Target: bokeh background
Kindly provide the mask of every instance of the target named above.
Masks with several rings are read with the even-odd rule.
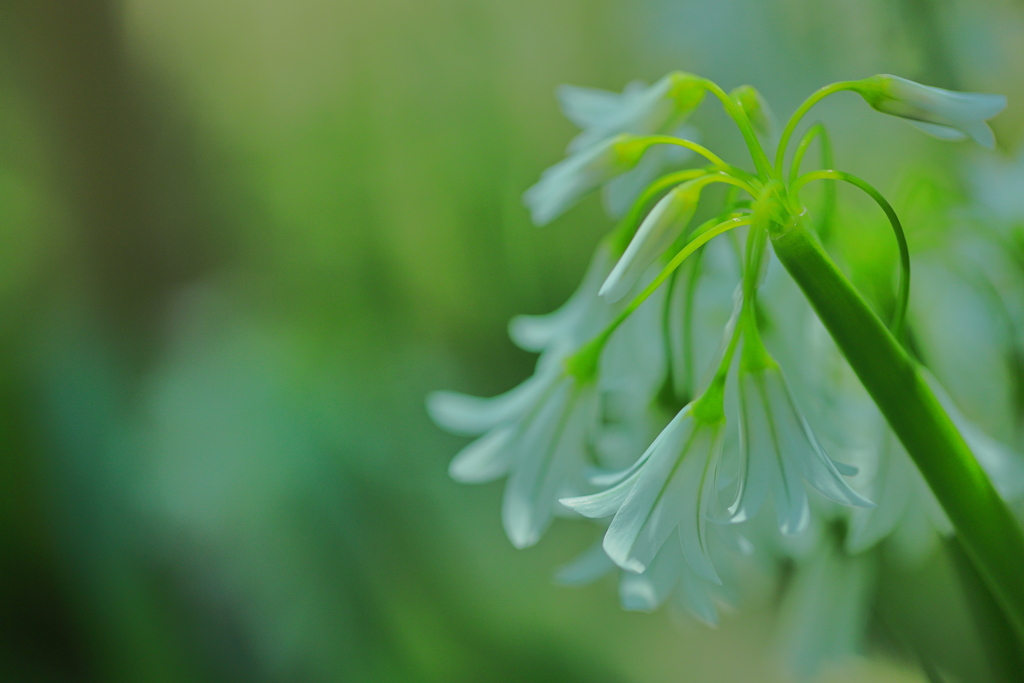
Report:
[[[557,110],[553,89],[564,82],[614,89],[683,68],[732,87],[750,82],[785,116],[813,89],[834,80],[889,72],[946,88],[1005,93],[1011,105],[994,123],[1001,157],[1011,158],[1024,132],[1024,4],[1016,0],[519,0],[75,0],[2,0],[0,14],[0,675],[3,681],[485,682],[784,681],[772,599],[730,615],[714,630],[672,615],[623,613],[611,582],[576,590],[554,585],[552,572],[588,546],[600,531],[585,524],[559,523],[536,549],[513,551],[499,527],[500,484],[463,488],[446,479],[447,461],[463,442],[432,427],[423,410],[423,395],[439,387],[486,395],[506,390],[531,372],[533,358],[508,342],[504,325],[514,313],[550,311],[575,288],[597,239],[610,227],[596,197],[543,231],[531,226],[519,196],[563,151],[574,130]],[[937,558],[921,570],[884,577],[863,654],[825,672],[830,681],[925,681],[914,653],[935,653],[953,680],[966,680],[985,667],[984,636],[973,628],[948,560]],[[968,202],[976,150],[927,138],[848,95],[828,100],[817,113],[833,127],[839,163],[900,199],[909,176],[928,176],[938,203]],[[706,143],[741,161],[740,140],[710,101],[693,119]],[[871,223],[864,239],[892,259],[883,224]],[[929,213],[908,217],[910,235],[927,233]]]

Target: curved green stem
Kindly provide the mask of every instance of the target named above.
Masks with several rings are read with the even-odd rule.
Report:
[[[702,156],[722,171],[727,172],[731,172],[734,168],[705,147],[697,143],[677,137],[668,135],[653,135],[649,136],[636,137],[636,142],[643,143],[645,147],[657,144],[669,144],[686,148],[691,150]]]
[[[787,123],[780,138],[776,153],[775,170],[777,177],[782,178],[785,154],[788,143],[801,119],[819,101],[832,94],[845,90],[853,89],[858,83],[851,81],[842,81],[825,86],[807,98],[794,113]]]
[[[817,180],[841,180],[857,187],[870,196],[884,212],[892,227],[898,244],[900,259],[900,272],[897,297],[891,325],[892,330],[897,339],[902,339],[910,291],[910,259],[909,250],[904,231],[898,216],[883,195],[867,182],[851,174],[833,170],[823,170],[809,173],[797,179],[791,187],[792,197],[798,197],[799,189],[808,183]]]
[[[789,180],[791,184],[797,179],[803,159],[810,145],[816,138],[820,137],[821,155],[821,161],[823,169],[831,169],[834,165],[831,145],[827,130],[822,122],[818,121],[809,128],[799,142],[790,165]]]
[[[818,316],[912,458],[954,526],[967,553],[1004,610],[1019,637],[1024,637],[1024,533],[911,358],[799,219],[788,225],[770,223],[769,230],[775,253],[807,297]]]
[[[702,78],[702,84],[721,101],[726,112],[735,122],[744,138],[760,177],[766,180],[771,174],[771,164],[758,139],[751,123],[743,110],[722,88],[712,81]]]

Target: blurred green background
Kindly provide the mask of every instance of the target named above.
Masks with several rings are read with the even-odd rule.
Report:
[[[504,325],[513,314],[551,311],[575,288],[597,239],[610,227],[595,198],[543,231],[532,227],[519,196],[563,151],[574,130],[558,111],[553,90],[562,82],[614,89],[679,68],[713,78],[727,88],[750,82],[785,116],[813,89],[834,80],[888,72],[946,88],[1005,93],[1011,105],[993,124],[1005,155],[1024,135],[1024,3],[1014,0],[724,0],[714,3],[671,0],[379,0],[365,4],[344,0],[2,0],[0,14],[0,679],[6,681],[352,681],[497,682],[784,681],[774,642],[774,602],[745,607],[714,630],[672,617],[621,612],[612,582],[575,590],[554,585],[551,573],[598,537],[597,527],[561,522],[537,548],[515,552],[500,531],[500,484],[463,488],[447,480],[446,464],[463,442],[430,425],[422,396],[439,387],[490,396],[528,376],[534,359],[508,342]],[[873,114],[851,95],[820,106],[835,135],[839,163],[892,194],[911,170],[927,168],[960,195],[974,151],[922,137],[900,121]],[[902,625],[964,677],[985,658],[956,598],[936,612],[928,597],[952,582],[950,567],[937,563],[884,583],[880,599],[901,602]],[[907,649],[882,644],[827,673],[831,681],[924,681]],[[742,161],[739,137],[709,102],[693,120],[708,145]],[[929,227],[908,219],[911,236]]]

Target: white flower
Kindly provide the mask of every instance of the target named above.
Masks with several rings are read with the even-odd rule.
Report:
[[[855,88],[873,108],[881,112],[907,119],[923,131],[945,140],[960,140],[970,137],[985,147],[993,148],[995,143],[993,133],[985,122],[1000,113],[1006,107],[1006,99],[1004,95],[956,92],[924,85],[892,75],[879,75],[858,82]]]
[[[681,168],[687,160],[693,156],[693,151],[677,145],[667,145],[663,144],[650,147],[632,170],[622,174],[605,184],[602,191],[603,206],[607,214],[613,218],[620,219],[630,210],[637,199],[662,173],[671,168]],[[670,132],[673,137],[698,142],[699,138],[696,130],[691,126],[687,125]]]
[[[676,132],[692,110],[700,104],[704,94],[704,87],[699,78],[675,71],[648,88],[636,82],[631,84],[621,93],[565,85],[558,90],[564,114],[584,130],[569,145],[570,156],[546,170],[539,181],[523,195],[535,225],[545,225],[563,213],[586,194],[610,182],[605,199],[613,215],[620,215],[666,163],[683,157],[678,151],[653,150],[644,156],[645,147],[630,146],[626,140],[632,137]],[[627,176],[616,178],[637,166],[641,156],[650,157]]]
[[[632,468],[601,482],[614,484],[606,490],[592,495],[561,500],[565,506],[587,517],[600,518],[615,515],[602,541],[605,552],[620,567],[638,573],[645,571],[666,541],[677,529],[685,560],[695,573],[710,582],[721,583],[708,554],[707,521],[710,505],[715,492],[715,471],[722,448],[725,420],[709,421],[697,416],[692,402],[678,413]]]
[[[949,520],[910,457],[882,417],[877,415],[877,446],[865,468],[869,481],[865,489],[878,506],[871,509],[859,509],[851,511],[848,531],[845,542],[846,551],[852,554],[863,553],[886,538],[893,538],[899,558],[909,565],[916,565],[927,556],[934,546],[938,533],[946,534],[953,530]]]
[[[600,286],[612,267],[613,259],[607,247],[603,244],[598,247],[578,288],[563,306],[551,313],[542,315],[519,315],[512,318],[508,328],[509,336],[516,345],[526,351],[539,352],[568,339],[575,343],[582,343],[602,329],[610,319],[610,308],[597,297]]]
[[[606,140],[572,155],[550,167],[543,172],[539,181],[524,193],[523,200],[530,210],[533,222],[537,225],[545,225],[561,215],[585,195],[635,166],[646,147],[635,142],[632,137],[623,135]]]
[[[843,551],[836,540],[830,537],[820,542],[811,556],[799,562],[781,608],[781,630],[783,645],[788,655],[789,663],[799,681],[814,680],[823,665],[856,653],[860,646],[867,623],[877,568],[876,558],[872,554],[849,555]]]
[[[566,360],[606,326],[615,311],[597,295],[597,287],[607,273],[611,260],[605,246],[600,246],[579,289],[562,308],[546,316],[519,316],[510,323],[511,338],[526,349],[541,352],[535,374],[510,392],[491,398],[480,398],[452,392],[433,392],[427,399],[427,410],[437,424],[460,435],[483,435],[460,451],[448,466],[451,478],[463,483],[482,483],[508,475],[503,504],[502,518],[509,538],[517,548],[535,544],[559,510],[558,498],[584,493],[584,468],[593,464],[595,445],[607,428],[601,423],[600,395],[621,395],[632,410],[618,420],[624,429],[631,429],[633,420],[646,422],[647,408],[664,379],[666,368],[660,326],[663,295],[652,296],[611,335],[598,362],[599,374],[595,380],[583,381],[566,374]]]
[[[611,302],[618,301],[632,288],[646,269],[662,255],[683,232],[689,223],[697,207],[702,189],[708,181],[699,178],[681,184],[666,194],[646,216],[621,257],[601,287],[599,294]]]
[[[703,99],[705,88],[698,76],[674,71],[651,86],[645,88],[642,83],[634,82],[628,85],[621,94],[596,89],[565,85],[559,88],[558,95],[564,114],[583,130],[569,145],[569,153],[578,152],[619,134],[648,135],[669,132],[679,127]]]
[[[754,515],[770,492],[774,501],[779,529],[786,534],[802,533],[810,521],[810,511],[807,494],[803,485],[805,481],[831,500],[851,506],[872,507],[872,503],[855,492],[842,477],[856,474],[856,469],[837,463],[829,458],[797,407],[789,388],[777,364],[766,357],[767,367],[755,370],[741,368],[739,378],[740,432],[742,463],[737,500],[732,507],[734,521],[742,521]]]

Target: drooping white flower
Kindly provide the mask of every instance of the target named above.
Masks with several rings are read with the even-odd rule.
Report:
[[[632,146],[626,141],[633,137],[676,132],[688,116],[700,103],[704,94],[704,87],[699,78],[675,71],[648,88],[636,83],[631,84],[621,93],[571,86],[561,86],[559,96],[564,114],[584,130],[569,144],[569,156],[545,171],[538,182],[523,195],[535,225],[545,225],[568,209],[586,194],[605,184],[609,184],[605,199],[613,215],[621,215],[625,210],[667,162],[680,159],[680,152],[656,149],[646,153],[646,147]]]
[[[596,386],[592,383],[578,384],[575,378],[566,376],[561,378],[547,395],[518,427],[515,437],[511,442],[512,458],[502,504],[502,519],[505,530],[514,546],[522,548],[535,544],[546,530],[554,516],[558,499],[570,492],[577,492],[587,461],[587,446],[598,426],[599,408]]]
[[[813,681],[823,665],[857,653],[863,640],[877,571],[877,558],[869,553],[854,555],[846,553],[831,533],[815,547],[811,554],[799,562],[781,608],[781,639],[791,669],[799,681]]]
[[[578,152],[619,134],[644,135],[667,133],[679,127],[704,98],[705,88],[700,78],[690,74],[674,71],[647,88],[640,82],[630,83],[621,94],[597,89],[565,85],[559,88],[558,95],[564,114],[583,130],[569,145],[569,153]]]
[[[510,392],[491,398],[480,398],[452,392],[435,392],[428,396],[427,410],[436,423],[454,433],[481,437],[463,448],[450,463],[449,473],[457,482],[480,483],[508,475],[503,502],[503,520],[507,534],[517,548],[535,544],[555,514],[565,511],[556,500],[584,492],[584,467],[618,465],[637,453],[596,454],[596,446],[609,427],[602,420],[601,397],[615,396],[630,409],[616,420],[618,427],[643,434],[646,429],[635,429],[634,421],[646,423],[647,408],[666,374],[663,345],[660,341],[662,295],[652,296],[613,332],[598,360],[599,376],[585,382],[566,373],[566,360],[605,327],[617,311],[597,295],[597,288],[608,272],[611,260],[604,244],[597,251],[580,288],[561,309],[545,316],[521,316],[513,319],[509,330],[514,341],[528,350],[541,352],[535,374]]]
[[[737,500],[732,507],[734,521],[743,521],[754,515],[769,495],[773,498],[779,527],[784,534],[797,534],[806,529],[810,519],[810,509],[804,481],[830,499],[850,506],[873,507],[872,503],[855,492],[844,479],[843,475],[852,476],[857,470],[829,458],[798,408],[778,365],[767,356],[765,367],[754,369],[741,367],[739,379],[740,433],[742,461]]]
[[[604,538],[603,547],[610,558],[620,567],[638,573],[645,571],[666,541],[677,529],[685,560],[696,574],[709,581],[721,583],[708,554],[707,520],[715,489],[715,470],[721,453],[724,433],[724,420],[709,421],[695,414],[693,402],[681,410],[634,465],[617,476],[603,481],[613,485],[597,494],[561,500],[565,506],[591,519],[614,516]]]
[[[605,244],[598,246],[578,288],[563,305],[551,313],[540,315],[517,315],[510,320],[508,330],[510,338],[521,349],[532,352],[541,352],[568,339],[576,343],[581,343],[601,329],[610,319],[610,308],[596,296],[615,261]]]
[[[949,140],[960,140],[970,137],[985,147],[993,148],[995,143],[993,134],[986,122],[1001,112],[1006,106],[1005,95],[956,92],[924,85],[896,76],[884,74],[859,81],[854,88],[875,109],[881,112],[907,119],[920,129],[939,138]]]
[[[647,215],[598,293],[612,303],[621,299],[633,286],[647,268],[661,256],[686,229],[698,205],[701,192],[707,181],[699,178],[681,184],[666,194]]]
[[[483,399],[450,392],[436,392],[428,397],[428,411],[436,423],[456,433],[467,433],[470,427],[482,436],[462,449],[450,463],[449,472],[454,480],[464,483],[482,483],[508,475],[503,501],[502,517],[506,532],[515,547],[526,547],[537,542],[550,523],[556,511],[558,498],[578,490],[587,462],[588,445],[599,426],[598,393],[594,382],[581,383],[565,373],[561,358],[550,356],[541,360],[537,374],[512,391],[493,399]]]
[[[574,154],[546,169],[537,183],[529,188],[523,195],[524,202],[530,210],[533,222],[539,226],[549,223],[570,208],[585,195],[635,166],[646,148],[635,141],[631,136],[623,135],[610,138]]]

